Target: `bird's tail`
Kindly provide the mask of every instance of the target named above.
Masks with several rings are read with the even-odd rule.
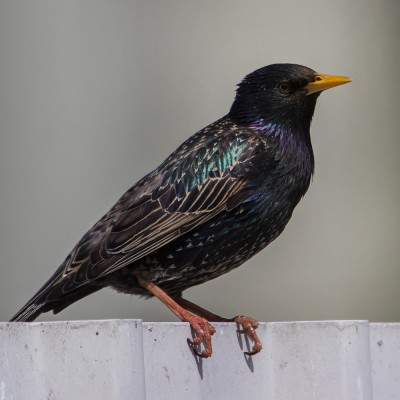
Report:
[[[52,310],[55,315],[73,303],[101,289],[103,286],[86,285],[77,288],[68,293],[49,300],[48,295],[48,291],[55,289],[46,284],[34,297],[27,302],[17,314],[13,316],[10,322],[32,322],[41,314]]]
[[[38,303],[38,304],[32,301],[30,301],[15,315],[10,319],[10,322],[29,322],[33,321],[42,313],[46,311],[47,310],[44,310],[46,303]]]
[[[54,281],[57,276],[57,271],[40,289],[19,311],[16,315],[14,315],[10,322],[32,322],[41,314],[54,308],[49,304],[48,300],[48,295]]]

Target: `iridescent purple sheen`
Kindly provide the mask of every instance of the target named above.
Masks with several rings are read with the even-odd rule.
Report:
[[[278,143],[279,153],[288,157],[297,164],[302,164],[300,165],[312,174],[314,170],[314,161],[313,152],[309,135],[309,131],[303,132],[294,130],[293,128],[283,126],[273,122],[267,122],[261,118],[250,124],[250,128],[261,133],[263,135],[270,138],[276,138]]]

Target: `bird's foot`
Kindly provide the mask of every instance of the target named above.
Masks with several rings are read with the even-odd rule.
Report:
[[[242,333],[246,333],[254,343],[252,351],[244,353],[247,355],[254,355],[258,353],[262,350],[262,344],[255,331],[259,327],[259,322],[253,318],[244,316],[237,316],[233,318],[225,318],[217,315],[187,300],[181,297],[178,297],[174,300],[184,308],[187,313],[187,309],[192,312],[205,318],[206,322],[210,321],[215,322],[235,322],[243,328],[237,332]],[[211,335],[216,331],[211,327],[213,331]],[[199,344],[203,341],[199,339]],[[192,345],[195,342],[191,342]]]
[[[194,332],[194,336],[193,340],[188,339],[188,343],[192,348],[193,352],[199,357],[206,358],[211,357],[212,353],[212,348],[211,337],[216,331],[214,327],[209,323],[207,319],[193,315],[188,313],[184,320],[190,324]],[[199,346],[203,343],[205,347],[202,351],[198,351],[194,346]]]
[[[243,329],[237,331],[240,333],[246,333],[250,338],[254,344],[251,352],[245,352],[245,354],[250,356],[254,355],[258,353],[262,350],[262,344],[255,330],[259,327],[259,322],[253,318],[244,316],[237,316],[232,319],[238,324],[241,325]]]
[[[146,289],[160,300],[183,322],[188,322],[194,331],[194,336],[193,340],[188,339],[188,344],[193,347],[193,352],[198,356],[204,358],[211,357],[212,351],[211,336],[216,332],[215,328],[211,325],[207,319],[199,316],[196,316],[192,314],[184,308],[172,298],[161,288],[152,282],[136,274],[136,278],[140,286]],[[196,349],[195,346],[199,346],[204,342],[205,347],[201,352]],[[180,298],[177,299],[179,302]]]

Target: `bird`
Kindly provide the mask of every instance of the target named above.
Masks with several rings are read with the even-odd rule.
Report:
[[[147,298],[158,297],[180,320],[191,324],[193,338],[187,340],[196,355],[205,358],[212,356],[212,335],[216,332],[211,322],[220,321],[233,321],[240,325],[253,343],[252,349],[245,354],[254,355],[261,351],[262,344],[256,332],[259,323],[256,319],[240,315],[233,318],[223,318],[183,298],[182,291],[218,277],[240,266],[273,241],[283,232],[296,206],[308,190],[314,170],[314,158],[310,134],[310,127],[318,97],[322,91],[353,81],[349,77],[320,74],[305,66],[281,63],[265,66],[250,73],[238,84],[233,104],[227,114],[191,136],[157,167],[132,186],[116,203],[80,240],[55,272],[41,288],[10,321],[29,322],[46,312],[58,313],[73,303],[105,287]]]

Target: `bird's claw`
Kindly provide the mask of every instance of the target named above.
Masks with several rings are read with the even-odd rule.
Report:
[[[192,340],[187,338],[188,343],[192,348],[193,352],[199,357],[203,358],[207,358],[211,357],[212,353],[212,348],[211,337],[216,331],[214,327],[204,318],[195,316],[191,317],[189,322],[194,332],[193,333],[194,336]],[[198,351],[195,347],[200,345],[204,342],[205,347],[202,351]]]
[[[259,353],[262,349],[262,344],[255,330],[259,327],[259,322],[253,318],[244,316],[237,316],[233,319],[238,325],[242,326],[243,329],[238,330],[238,333],[246,333],[250,338],[254,344],[251,351],[247,352],[244,352],[244,354],[251,356]]]

